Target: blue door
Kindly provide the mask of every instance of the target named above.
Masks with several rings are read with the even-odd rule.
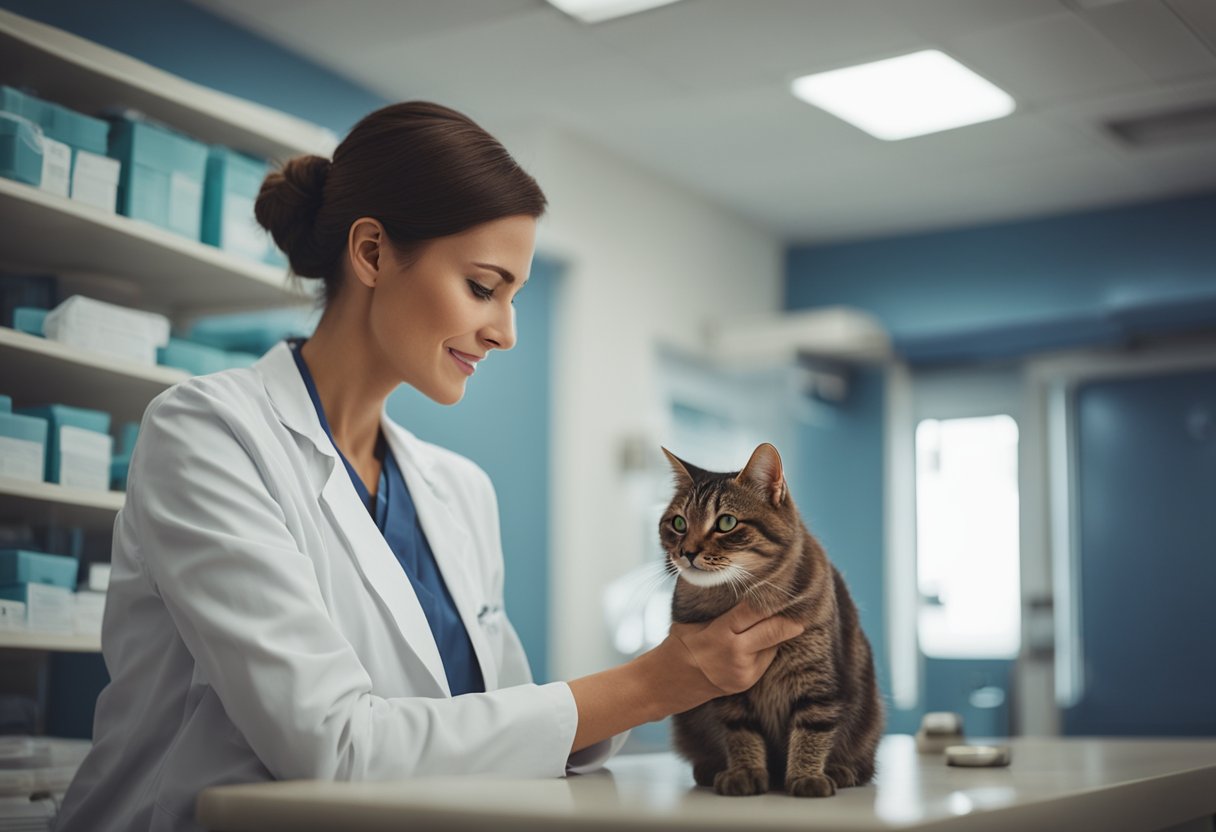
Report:
[[[1063,733],[1077,735],[1216,735],[1216,377],[1216,369],[1136,379],[1088,383],[1076,395],[1077,487],[1076,519],[1079,529],[1080,613],[1084,682],[1079,702],[1062,713]]]

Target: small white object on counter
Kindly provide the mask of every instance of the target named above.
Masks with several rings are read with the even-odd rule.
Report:
[[[975,745],[953,745],[945,749],[946,761],[948,765],[964,767],[1000,767],[1009,765],[1012,757],[1009,746]]]
[[[949,746],[960,745],[963,741],[963,723],[962,716],[955,712],[928,712],[922,718],[921,725],[916,735],[916,744],[918,752],[929,754],[940,754]]]

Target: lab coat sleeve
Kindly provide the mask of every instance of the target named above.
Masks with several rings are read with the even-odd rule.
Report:
[[[415,774],[508,774],[513,776],[562,777],[577,724],[577,709],[567,684],[522,685],[452,698],[383,698],[373,694],[370,676],[327,612],[312,560],[299,549],[264,471],[276,462],[242,431],[249,418],[221,393],[195,380],[170,389],[149,407],[133,462],[130,489],[121,520],[135,557],[139,558],[196,664],[196,677],[214,689],[230,719],[273,777],[354,780],[407,778]]]
[[[531,683],[532,675],[523,646],[515,629],[504,614],[503,618],[504,636],[503,662],[500,671],[500,683],[503,687]],[[628,730],[569,755],[565,772],[573,774],[589,773],[600,768],[623,747],[629,735]],[[503,576],[501,546],[499,542],[495,560],[489,573],[491,577],[491,593],[503,608]],[[493,515],[492,529],[499,529],[499,515],[496,495],[491,480],[483,474],[487,510]]]

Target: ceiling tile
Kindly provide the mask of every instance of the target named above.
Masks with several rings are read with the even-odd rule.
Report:
[[[1207,46],[1211,51],[1216,52],[1216,3],[1211,0],[1167,0],[1167,4],[1184,22]]]
[[[1080,18],[1126,54],[1153,79],[1160,81],[1191,78],[1204,75],[1216,76],[1216,56],[1190,28],[1161,0],[1131,0],[1077,12]],[[1208,0],[1209,5],[1216,6],[1216,0]]]
[[[980,74],[1012,94],[1021,106],[1050,104],[1152,83],[1152,79],[1129,58],[1070,12],[1060,13],[1028,22],[986,30],[954,40],[947,51]]]

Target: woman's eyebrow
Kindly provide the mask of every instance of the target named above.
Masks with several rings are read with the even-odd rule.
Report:
[[[473,265],[496,272],[500,275],[507,284],[514,284],[516,280],[515,276],[509,271],[501,267],[491,264],[478,262],[474,262]]]

